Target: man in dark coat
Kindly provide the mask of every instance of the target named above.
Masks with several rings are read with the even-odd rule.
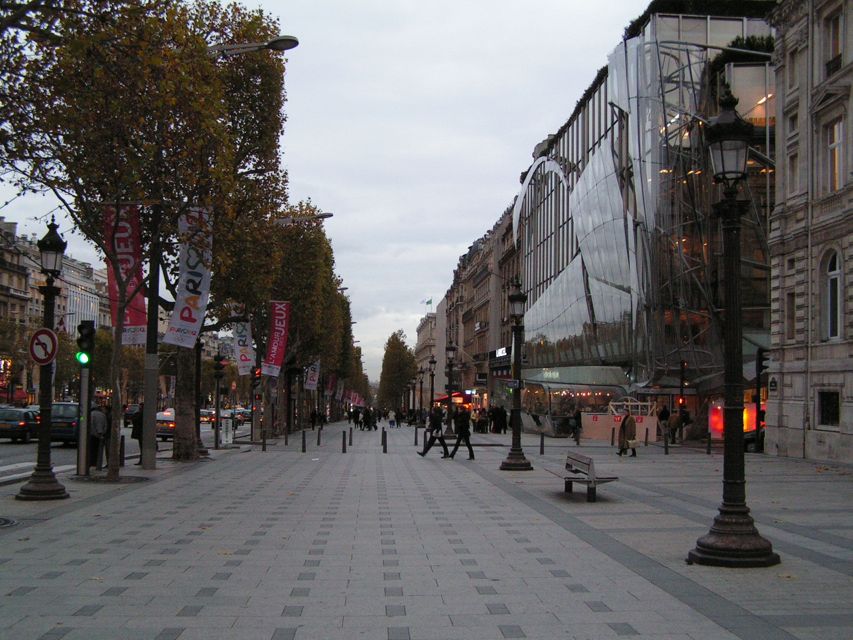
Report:
[[[439,407],[434,407],[429,416],[429,428],[430,436],[428,442],[425,438],[425,445],[424,450],[417,453],[423,458],[429,450],[437,440],[441,444],[443,451],[442,458],[449,458],[448,448],[443,435],[443,426],[442,421],[443,416],[442,411]]]
[[[468,449],[469,455],[468,460],[474,460],[474,452],[470,442],[470,413],[463,406],[456,413],[454,420],[456,426],[457,438],[453,451],[449,454],[452,460],[459,448],[461,442],[464,441]]]

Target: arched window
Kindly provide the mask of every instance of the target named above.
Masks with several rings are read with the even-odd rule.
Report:
[[[824,339],[841,338],[842,325],[842,262],[838,251],[832,250],[823,258],[821,271],[822,287],[822,333]]]

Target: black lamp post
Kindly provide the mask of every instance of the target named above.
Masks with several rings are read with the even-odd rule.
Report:
[[[51,420],[53,396],[53,374],[55,363],[52,361],[40,366],[40,382],[39,391],[40,421],[38,429],[37,461],[31,477],[20,489],[15,498],[22,500],[45,500],[69,498],[64,486],[58,482],[54,474],[51,461]],[[40,253],[41,271],[46,277],[46,284],[39,288],[44,298],[43,326],[53,332],[55,319],[55,299],[61,290],[54,286],[54,280],[61,274],[63,257],[67,244],[57,231],[58,226],[52,217],[46,234],[37,244]],[[88,406],[81,409],[86,412]]]
[[[425,369],[421,366],[418,371],[419,394],[418,397],[418,424],[422,423],[423,407],[423,388]]]
[[[432,411],[434,402],[434,387],[435,367],[437,362],[434,356],[432,354],[428,362],[429,366],[430,386],[430,411]]]
[[[511,292],[508,296],[510,315],[513,321],[512,332],[513,345],[512,354],[513,393],[511,413],[512,444],[507,456],[500,466],[500,470],[533,470],[532,464],[525,458],[521,445],[521,352],[524,328],[522,323],[527,296],[522,290],[520,282],[516,279],[511,286]]]
[[[688,562],[705,565],[735,567],[765,567],[780,563],[779,555],[773,552],[771,543],[760,536],[749,513],[745,497],[744,437],[743,424],[742,341],[740,279],[741,248],[740,231],[740,217],[749,201],[737,201],[738,182],[746,177],[748,149],[752,125],[742,120],[735,110],[737,100],[727,88],[720,102],[721,112],[707,127],[706,134],[715,181],[724,184],[724,199],[714,205],[714,212],[721,217],[723,235],[725,300],[724,351],[724,387],[725,391],[723,500],[709,533],[697,540],[696,547],[688,553]]]
[[[446,434],[454,434],[453,427],[453,419],[452,412],[453,406],[452,402],[453,384],[453,373],[454,363],[457,347],[451,343],[446,346],[446,355],[448,376],[447,389],[447,404],[448,402],[446,425]]]

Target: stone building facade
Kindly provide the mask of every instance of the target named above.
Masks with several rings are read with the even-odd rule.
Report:
[[[850,130],[853,108],[853,3],[849,0],[783,0],[770,17],[776,31],[775,65],[778,93],[776,139],[780,152],[776,178],[777,204],[770,221],[772,348],[769,369],[765,451],[779,455],[849,462],[853,459],[853,252],[853,137]]]

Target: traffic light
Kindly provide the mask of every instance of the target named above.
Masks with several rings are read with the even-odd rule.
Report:
[[[687,372],[688,364],[687,360],[680,360],[680,387],[678,401],[678,406],[683,406],[685,403],[684,393],[684,389],[687,384]]]
[[[262,375],[262,371],[260,367],[254,367],[252,373],[252,386],[256,386],[260,383]]]
[[[758,348],[756,355],[756,376],[760,377],[763,371],[767,370],[769,362],[769,356],[767,352],[764,348]]]
[[[224,376],[223,372],[225,368],[225,364],[223,362],[226,358],[222,355],[217,353],[214,357],[214,376],[218,381]]]
[[[77,340],[78,350],[74,357],[82,367],[87,367],[91,360],[94,347],[94,342],[95,330],[94,321],[88,320],[84,320],[78,326],[78,336]]]

